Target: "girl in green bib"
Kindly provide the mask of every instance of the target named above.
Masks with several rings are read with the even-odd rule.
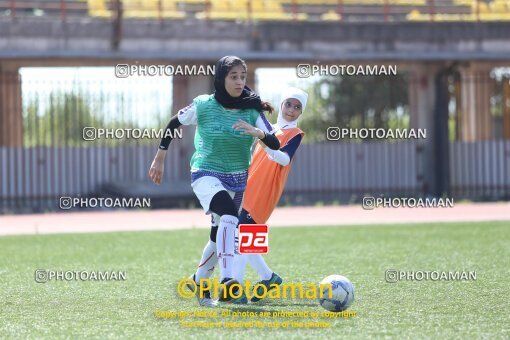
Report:
[[[204,254],[216,251],[219,261],[221,282],[229,286],[237,282],[233,280],[234,250],[234,237],[243,196],[246,185],[251,158],[251,147],[256,137],[272,150],[279,150],[280,144],[271,125],[264,116],[263,111],[274,111],[270,104],[262,101],[258,95],[246,86],[246,63],[240,58],[233,56],[225,56],[218,61],[215,68],[214,93],[209,95],[201,95],[195,98],[191,104],[181,110],[172,118],[167,126],[171,133],[166,133],[160,144],[159,148],[149,171],[149,176],[154,183],[160,184],[164,168],[164,159],[174,130],[182,125],[197,125],[194,142],[195,150],[190,162],[192,187],[206,214],[213,213],[219,215],[219,224],[216,230],[211,230],[210,241],[204,250]],[[199,302],[203,305],[214,305],[215,301],[208,296],[199,297]],[[220,291],[220,300],[229,300],[230,296]]]

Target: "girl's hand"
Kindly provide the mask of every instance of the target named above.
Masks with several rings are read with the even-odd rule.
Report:
[[[160,185],[164,170],[164,166],[165,154],[162,150],[158,150],[158,152],[155,157],[152,163],[148,174],[150,179],[156,184]]]
[[[261,139],[265,137],[265,133],[261,130],[257,128],[242,120],[238,120],[232,127],[236,130],[245,130],[240,134],[245,135],[250,135],[257,138]]]

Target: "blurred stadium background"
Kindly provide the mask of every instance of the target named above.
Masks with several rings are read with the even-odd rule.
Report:
[[[477,1],[473,0],[226,0],[137,0],[114,1],[94,0],[10,0],[0,2],[0,213],[25,213],[57,210],[60,196],[151,197],[153,208],[198,206],[189,184],[189,159],[193,151],[193,131],[184,127],[184,141],[173,142],[168,154],[164,183],[160,188],[150,183],[146,174],[159,142],[154,140],[117,140],[83,141],[82,127],[163,128],[171,115],[197,95],[212,92],[211,76],[141,77],[115,78],[115,64],[151,64],[210,65],[223,55],[234,54],[248,60],[248,84],[277,106],[281,87],[297,85],[310,92],[310,100],[300,125],[308,136],[296,156],[281,205],[310,205],[360,202],[364,195],[378,196],[449,197],[478,201],[509,200],[510,192],[510,0]],[[326,140],[326,129],[331,126],[359,128],[427,128],[426,140]],[[349,64],[398,65],[398,76],[316,76],[298,79],[295,68],[300,63],[327,65]]]

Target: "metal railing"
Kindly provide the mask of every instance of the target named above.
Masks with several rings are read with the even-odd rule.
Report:
[[[58,197],[74,195],[85,196],[103,192],[108,185],[123,185],[126,192],[140,184],[140,192],[161,197],[165,202],[185,198],[190,202],[195,200],[190,188],[189,160],[193,150],[193,127],[186,127],[183,140],[174,141],[168,153],[164,183],[158,190],[148,181],[147,172],[160,139],[105,139],[90,141],[84,139],[83,128],[89,126],[108,128],[164,128],[171,114],[180,108],[171,108],[170,100],[171,86],[151,80],[154,92],[136,78],[137,86],[120,85],[109,80],[73,82],[47,79],[19,81],[18,77],[10,77],[0,84],[0,94],[8,94],[10,102],[1,102],[0,147],[0,211],[41,211],[58,209]],[[436,106],[441,106],[447,134],[440,139],[440,133],[428,131],[428,140],[372,140],[368,141],[352,140],[327,141],[303,144],[296,154],[282,203],[312,203],[316,201],[357,201],[365,194],[393,196],[398,195],[415,196],[434,195],[430,176],[447,181],[443,193],[458,199],[492,200],[510,199],[510,79],[500,74],[492,78],[489,73],[460,79],[453,73],[444,79],[444,92]],[[327,112],[337,120],[328,123],[338,126],[345,117],[351,126],[357,121],[366,122],[359,128],[374,127],[375,122],[392,118],[387,109],[375,112],[368,107],[358,107],[344,116],[337,111]],[[404,103],[406,115],[430,121],[435,112],[423,110],[410,100]],[[409,97],[418,96],[415,92],[424,86],[418,77],[409,77]],[[311,99],[307,108],[308,117],[313,113],[313,103]],[[301,127],[307,132],[305,121],[301,121]],[[392,103],[387,97],[386,106]],[[435,169],[430,163],[441,166]]]

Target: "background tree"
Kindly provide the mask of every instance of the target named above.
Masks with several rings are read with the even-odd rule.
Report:
[[[356,128],[381,128],[386,129],[409,128],[409,97],[408,92],[409,82],[405,76],[362,76],[358,77],[325,77],[320,79],[308,88],[309,100],[306,110],[299,125],[308,133],[305,141],[309,143],[326,140],[326,131],[329,126]],[[349,139],[344,141],[353,141]]]

